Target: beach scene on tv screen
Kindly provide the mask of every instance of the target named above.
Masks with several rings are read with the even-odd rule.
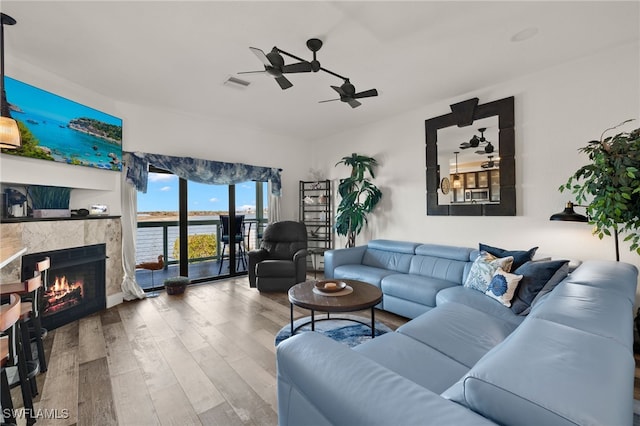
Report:
[[[2,150],[3,153],[104,169],[119,171],[122,166],[122,119],[113,116],[11,78],[5,76],[5,89],[11,115],[18,123],[22,140],[22,146],[15,150]]]

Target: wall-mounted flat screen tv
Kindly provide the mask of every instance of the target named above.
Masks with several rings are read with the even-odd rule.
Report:
[[[3,154],[17,155],[109,170],[120,171],[122,166],[122,119],[110,115],[11,78],[5,76],[5,89],[11,115],[18,123],[22,140],[22,146],[15,150],[2,150]]]

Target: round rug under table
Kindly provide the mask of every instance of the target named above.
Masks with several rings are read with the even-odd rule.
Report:
[[[337,341],[352,347],[371,339],[370,318],[362,316],[335,313],[331,314],[331,318],[327,321],[325,313],[320,313],[315,315],[315,331],[323,334]],[[298,319],[294,321],[295,334],[311,331],[311,316]],[[276,347],[281,342],[291,336],[291,326],[288,322],[277,334],[275,340]],[[394,331],[381,322],[375,321],[375,335],[378,336]],[[366,323],[363,324],[349,320],[354,319]]]

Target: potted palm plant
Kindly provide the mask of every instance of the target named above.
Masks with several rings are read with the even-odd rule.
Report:
[[[338,192],[341,198],[337,211],[335,228],[338,235],[347,236],[346,247],[355,247],[355,237],[360,233],[367,221],[367,215],[372,212],[382,197],[382,192],[369,180],[375,178],[374,169],[378,162],[373,158],[354,153],[350,156],[343,157],[336,165],[343,164],[352,167],[350,176],[339,181]]]
[[[601,239],[606,235],[614,235],[616,246],[616,260],[619,260],[618,233],[626,233],[625,241],[630,241],[630,250],[640,254],[640,128],[627,132],[623,132],[604,138],[606,133],[632,120],[627,120],[619,125],[604,131],[599,140],[591,141],[578,151],[588,155],[590,163],[578,169],[559,190],[568,190],[575,194],[577,204],[586,204],[589,223],[594,225],[593,233]]]

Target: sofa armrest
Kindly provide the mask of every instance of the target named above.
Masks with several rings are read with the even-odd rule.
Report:
[[[474,425],[493,425],[493,423],[457,403],[450,401],[403,377],[344,345],[318,333],[304,333],[288,339],[279,344],[277,350],[278,409],[280,426],[310,424],[355,425],[441,425],[445,424]]]
[[[348,248],[329,250],[324,253],[324,275],[326,279],[334,278],[334,270],[339,266],[347,264],[361,264],[365,253],[368,247],[366,246],[360,246]]]

